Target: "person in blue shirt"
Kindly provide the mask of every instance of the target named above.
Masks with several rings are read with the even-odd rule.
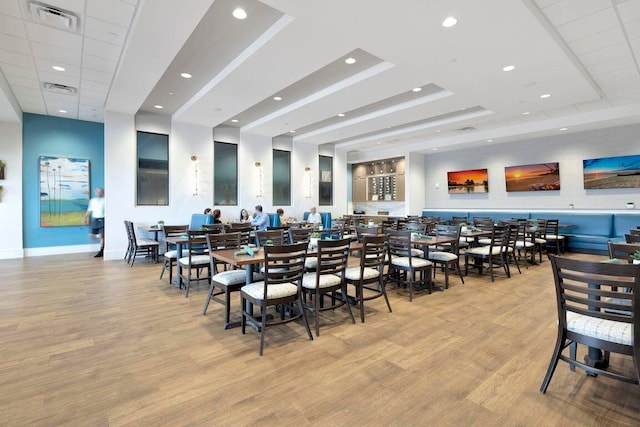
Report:
[[[263,213],[263,209],[261,205],[255,205],[255,211],[253,220],[251,221],[251,225],[257,227],[258,231],[265,231],[270,224],[270,219],[267,214]]]

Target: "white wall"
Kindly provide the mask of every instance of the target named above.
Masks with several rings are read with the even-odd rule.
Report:
[[[23,256],[23,239],[22,230],[23,226],[22,189],[22,122],[0,122],[0,159],[6,162],[5,180],[0,182],[3,187],[0,203],[0,247],[0,259],[19,258]]]
[[[632,201],[640,208],[640,189],[584,190],[582,160],[593,158],[640,154],[640,125],[632,125],[522,141],[426,155],[425,164],[426,175],[425,186],[425,208],[520,209],[567,209],[571,203],[577,209],[624,209],[627,201]],[[515,192],[507,193],[504,172],[504,167],[549,162],[560,162],[561,191],[531,192]],[[479,168],[487,168],[489,175],[489,193],[481,194],[447,194],[447,171],[453,171]],[[435,189],[435,183],[439,183],[439,189]]]

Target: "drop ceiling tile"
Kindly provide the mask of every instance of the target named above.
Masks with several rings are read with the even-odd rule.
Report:
[[[635,68],[635,63],[631,56],[626,56],[610,61],[591,65],[587,67],[589,72],[592,76],[597,76],[609,73],[623,69]]]
[[[104,104],[105,97],[99,99],[87,98],[84,94],[83,90],[81,88],[80,95],[80,105],[82,106],[86,106],[87,108],[96,107],[103,108]]]
[[[87,0],[87,16],[92,16],[123,27],[129,27],[131,23],[135,10],[133,5],[117,0]]]
[[[20,8],[17,0],[7,0],[3,1],[0,1],[0,13],[6,14],[14,17],[21,18]]]
[[[78,115],[78,120],[88,121],[93,122],[102,123],[103,121],[103,116],[101,115],[91,115],[80,113]]]
[[[579,56],[580,61],[587,67],[597,64],[610,61],[624,57],[629,57],[631,54],[629,45],[625,42],[602,49],[584,54]]]
[[[32,79],[38,79],[36,71],[34,67],[24,67],[18,66],[11,64],[0,64],[2,71],[6,76],[11,75]]]
[[[82,79],[105,84],[111,84],[113,77],[113,73],[107,73],[99,71],[86,68],[82,68]]]
[[[620,25],[616,14],[612,7],[604,10],[597,12],[577,20],[561,26],[557,28],[559,32],[567,42],[569,42],[611,29]]]
[[[640,76],[635,75],[629,78],[616,80],[608,80],[600,82],[599,83],[603,90],[608,93],[610,91],[616,91],[624,89],[629,90],[640,87]]]
[[[18,86],[38,89],[40,88],[40,84],[38,80],[24,78],[22,77],[8,75],[6,78],[9,83],[13,86]]]
[[[23,38],[27,38],[26,33],[23,22],[22,20],[8,15],[0,14],[0,33],[8,34],[16,37]]]
[[[586,112],[598,110],[607,108],[611,107],[611,102],[607,100],[595,100],[597,101],[585,102],[573,105],[578,111],[582,112]]]
[[[640,77],[636,68],[634,67],[612,71],[611,72],[596,76],[593,78],[602,86],[603,81],[605,85],[610,82],[614,82],[620,80],[627,80],[632,79],[635,77]]]
[[[18,102],[23,112],[37,114],[46,115],[47,113],[46,106],[45,108],[44,102],[41,104],[23,103],[19,101]]]
[[[28,55],[31,53],[29,45],[29,41],[27,39],[11,36],[6,34],[0,33],[0,49],[3,49],[19,53]]]
[[[31,41],[53,46],[76,52],[80,52],[82,47],[82,36],[78,34],[49,27],[44,25],[36,24],[32,22],[27,22],[27,32]]]
[[[80,67],[76,65],[69,64],[42,58],[35,58],[36,65],[37,69],[45,72],[56,73],[62,73],[62,75],[69,76],[80,77]],[[52,69],[53,66],[62,66],[66,70],[63,72],[59,72]]]
[[[563,0],[535,0],[536,5],[540,8],[542,9],[562,1]]]
[[[88,55],[96,56],[117,62],[119,60],[122,49],[118,46],[116,46],[92,39],[85,39],[84,48],[84,53]]]
[[[38,88],[29,88],[17,86],[16,86],[11,89],[17,98],[25,97],[32,98],[37,98],[42,99],[42,94],[40,89]]]
[[[615,44],[622,43],[626,41],[623,30],[619,27],[613,28],[597,34],[593,34],[583,38],[568,43],[573,52],[577,55],[581,55],[595,50],[602,49]]]
[[[39,74],[41,82],[47,82],[65,85],[75,87],[79,87],[80,81],[79,77],[64,75],[64,73],[60,73],[40,71]]]
[[[24,67],[33,67],[33,60],[31,56],[22,54],[3,49],[0,49],[0,62],[12,64]]]
[[[602,10],[613,7],[610,0],[591,0],[587,1],[581,0],[564,0],[548,6],[543,11],[553,25],[557,27],[558,26],[569,23]]]
[[[80,65],[81,56],[79,52],[58,47],[32,42],[32,49],[35,57],[47,59],[75,65]]]
[[[54,102],[68,104],[76,104],[77,106],[78,100],[78,95],[67,95],[55,92],[43,91],[43,95],[46,102]]]
[[[631,41],[632,40],[640,38],[640,20],[624,24],[624,27],[627,34],[627,35]]]
[[[110,85],[83,79],[81,83],[81,87],[87,89],[98,92],[107,93],[108,93]]]
[[[94,70],[110,73],[114,73],[116,69],[117,65],[117,61],[110,60],[100,57],[85,54],[83,56],[82,63],[83,67]]]
[[[617,5],[618,11],[620,15],[621,21],[624,23],[640,20],[640,3],[636,0],[632,0],[621,3]]]
[[[81,99],[87,99],[98,100],[104,102],[106,98],[106,94],[102,92],[93,91],[88,89],[82,88],[81,87],[80,92]]]
[[[16,96],[16,98],[20,104],[21,103],[33,104],[37,105],[42,103],[43,104],[44,102],[42,96],[38,97],[27,96],[25,95],[23,96]]]
[[[85,21],[85,29],[84,33],[86,37],[94,39],[110,44],[118,46],[123,46],[126,39],[127,32],[127,28],[122,27],[91,17],[87,17]]]

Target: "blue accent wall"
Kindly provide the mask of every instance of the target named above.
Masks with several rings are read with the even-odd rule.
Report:
[[[57,246],[80,245],[95,243],[88,238],[88,228],[84,226],[40,228],[39,156],[70,157],[90,160],[90,182],[92,194],[95,188],[104,186],[104,125],[99,123],[24,113],[23,118],[23,230],[24,248],[31,248]]]

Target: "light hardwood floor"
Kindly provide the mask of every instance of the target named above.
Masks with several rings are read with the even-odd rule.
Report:
[[[538,392],[554,343],[556,331],[554,289],[548,260],[510,279],[481,277],[471,274],[463,286],[453,274],[450,289],[429,295],[422,291],[410,304],[405,293],[389,290],[393,313],[389,313],[381,298],[368,305],[366,323],[351,324],[342,310],[322,316],[321,336],[310,343],[300,323],[267,330],[265,357],[258,357],[259,335],[252,330],[243,336],[239,329],[223,330],[223,307],[213,302],[206,317],[201,315],[206,289],[197,286],[186,300],[180,291],[157,278],[162,267],[141,261],[131,268],[122,261],[102,261],[85,254],[0,261],[0,425],[81,425],[85,426],[158,425],[399,425],[640,425],[640,387],[602,378],[591,378],[561,362],[545,396]],[[631,373],[631,360],[613,356],[612,361]]]

